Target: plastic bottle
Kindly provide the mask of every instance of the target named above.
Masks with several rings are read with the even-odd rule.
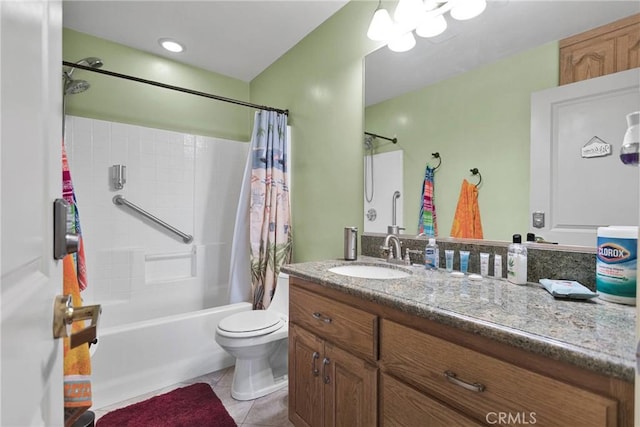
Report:
[[[521,234],[513,234],[512,243],[508,246],[507,263],[507,278],[509,282],[522,285],[527,283],[527,248],[522,243]]]
[[[427,246],[426,245],[424,254],[425,264],[425,268],[429,270],[436,270],[439,266],[439,251],[438,246],[434,238],[429,238]]]

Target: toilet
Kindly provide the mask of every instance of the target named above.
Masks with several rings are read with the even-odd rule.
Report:
[[[223,349],[236,358],[231,394],[234,399],[241,400],[252,400],[266,395],[287,386],[288,380],[288,317],[289,295],[289,275],[280,272],[278,279],[275,292],[269,307],[265,310],[254,310],[237,313],[224,318],[219,323],[216,329],[215,340]]]

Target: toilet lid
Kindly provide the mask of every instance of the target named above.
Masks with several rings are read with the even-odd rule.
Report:
[[[242,337],[263,335],[270,333],[280,328],[284,325],[284,321],[276,314],[272,312],[264,310],[253,310],[237,313],[226,317],[219,322],[218,327],[219,333],[228,336],[235,336],[242,335]]]

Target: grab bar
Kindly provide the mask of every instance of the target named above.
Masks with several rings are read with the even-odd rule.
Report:
[[[133,210],[165,228],[170,231],[181,237],[185,244],[191,243],[193,240],[193,236],[186,234],[182,232],[141,208],[127,200],[121,195],[117,195],[112,198],[114,204],[119,205],[125,205]]]

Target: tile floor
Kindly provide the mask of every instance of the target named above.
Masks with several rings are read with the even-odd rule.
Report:
[[[109,412],[147,399],[156,395],[163,394],[177,388],[196,383],[202,382],[210,385],[236,423],[240,427],[288,427],[294,425],[288,421],[288,392],[287,388],[258,399],[250,401],[238,401],[233,399],[230,392],[233,374],[233,367],[232,367],[189,380],[124,401],[105,407],[94,410],[97,419]]]

